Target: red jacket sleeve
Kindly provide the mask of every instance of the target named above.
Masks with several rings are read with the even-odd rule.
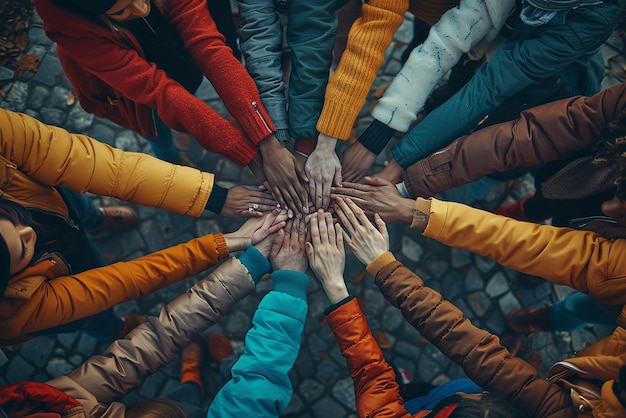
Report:
[[[399,390],[392,367],[387,363],[380,348],[372,335],[369,327],[356,299],[353,299],[328,314],[326,320],[334,334],[341,351],[346,360],[355,388],[358,417],[398,417],[409,416],[404,407],[404,402],[399,394]]]

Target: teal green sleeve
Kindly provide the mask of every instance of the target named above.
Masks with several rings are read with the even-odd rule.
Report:
[[[299,353],[302,332],[308,309],[305,292],[308,284],[308,277],[302,273],[287,271],[273,273],[272,278],[275,284],[275,289],[266,295],[261,302],[252,320],[252,327],[246,336],[244,352],[232,369],[232,378],[215,397],[208,412],[208,418],[237,417],[278,417],[290,401],[293,389],[288,375]]]

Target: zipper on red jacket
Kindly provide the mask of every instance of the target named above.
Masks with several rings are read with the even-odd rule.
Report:
[[[273,132],[270,127],[260,110],[256,101],[253,101],[252,104],[253,107],[264,124],[267,130],[271,133]]]

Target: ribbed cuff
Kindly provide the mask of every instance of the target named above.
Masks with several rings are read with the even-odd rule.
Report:
[[[383,269],[387,265],[392,262],[396,260],[394,255],[389,251],[380,255],[369,264],[366,268],[367,272],[368,272],[375,278],[379,271]]]
[[[377,120],[373,120],[366,130],[364,131],[358,139],[363,146],[373,153],[377,155],[383,150],[395,133],[396,131],[388,126]]]
[[[204,210],[208,210],[217,214],[219,214],[223,208],[228,194],[228,189],[220,186],[214,183],[212,190]]]
[[[285,143],[289,142],[290,138],[289,131],[288,129],[277,129],[274,133],[274,134],[279,142],[284,143]]]
[[[272,273],[271,278],[274,284],[274,291],[288,294],[301,299],[306,300],[306,291],[310,277],[304,273],[288,270],[279,270]]]
[[[328,315],[335,310],[347,303],[353,299],[354,299],[354,296],[350,295],[338,302],[332,305],[331,305],[324,310],[324,316]]]
[[[244,253],[239,256],[239,260],[248,270],[248,271],[256,285],[263,276],[271,271],[271,266],[269,261],[255,246],[249,246]]]

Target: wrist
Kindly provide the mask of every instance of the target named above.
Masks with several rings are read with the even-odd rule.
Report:
[[[274,134],[271,134],[260,142],[259,145],[262,155],[266,152],[281,146],[280,142],[279,142]]]
[[[349,293],[342,276],[334,279],[325,280],[322,285],[325,292],[331,304],[335,304],[348,297]]]
[[[318,137],[317,147],[316,145],[315,151],[323,152],[328,154],[334,152],[336,147],[337,139],[320,133]]]

